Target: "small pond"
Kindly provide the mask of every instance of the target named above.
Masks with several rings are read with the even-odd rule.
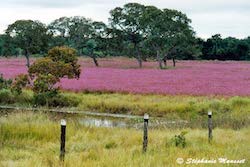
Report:
[[[116,127],[121,128],[134,128],[139,129],[143,128],[143,117],[139,116],[126,115],[118,114],[96,113],[94,112],[74,112],[76,113],[70,112],[59,112],[55,110],[47,110],[43,112],[45,112],[49,115],[50,119],[56,121],[60,121],[60,119],[64,119],[67,121],[75,121],[82,125],[86,126],[95,127],[101,127],[112,128]],[[188,121],[180,120],[169,120],[162,118],[150,117],[149,122],[149,128],[154,128],[158,129],[165,128],[184,128],[189,126],[189,122]],[[0,106],[0,116],[9,116],[7,115],[13,112],[28,112],[35,111],[33,112],[42,111],[42,109],[35,109],[15,108],[11,107],[1,108]]]

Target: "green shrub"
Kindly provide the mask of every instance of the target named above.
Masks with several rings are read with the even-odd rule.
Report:
[[[15,102],[20,104],[23,105],[27,105],[28,103],[28,105],[33,103],[33,93],[28,91],[24,91],[20,94],[13,93],[15,96]]]
[[[15,102],[15,98],[11,91],[8,89],[1,89],[0,92],[0,103],[9,104],[14,103]]]
[[[108,149],[116,148],[117,146],[118,145],[114,142],[112,141],[110,142],[106,144],[105,143],[105,148]]]
[[[175,135],[173,139],[172,137],[172,144],[173,142],[175,146],[178,147],[182,147],[182,148],[186,147],[186,140],[185,136],[187,133],[188,132],[184,131],[182,132],[178,135]]]
[[[59,94],[55,92],[46,92],[44,93],[39,93],[34,95],[34,104],[39,106],[56,107],[71,107],[76,106],[78,105],[80,101],[76,98],[74,98],[60,94]]]
[[[7,80],[3,78],[3,74],[0,74],[0,89],[6,89],[10,88],[11,84],[12,84],[12,80],[11,79]]]
[[[94,51],[94,54],[99,57],[104,57],[105,55],[103,52],[99,51]]]
[[[40,106],[50,106],[51,100],[54,96],[56,96],[57,93],[54,91],[51,92],[39,93],[34,94],[34,104]]]
[[[71,98],[60,94],[56,96],[51,99],[51,100],[50,106],[57,107],[55,106],[62,107],[73,107],[78,105],[79,103],[79,101],[77,99]]]
[[[29,83],[30,85],[29,76],[26,74],[21,74],[17,76],[12,84],[11,89],[11,91],[19,95],[22,93],[23,88],[27,86]]]

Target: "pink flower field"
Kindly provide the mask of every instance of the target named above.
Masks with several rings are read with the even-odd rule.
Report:
[[[79,80],[62,79],[61,83],[60,83],[63,89],[75,91],[108,91],[117,92],[140,93],[165,94],[176,95],[220,95],[233,96],[237,95],[242,96],[250,96],[250,63],[246,62],[241,62],[227,61],[223,62],[215,61],[181,61],[177,62],[177,68],[173,69],[161,70],[157,69],[157,64],[154,62],[146,62],[143,69],[138,69],[136,61],[123,58],[112,59],[104,59],[99,61],[100,67],[96,68],[90,59],[81,59],[80,63],[82,66],[82,73]],[[25,66],[25,59],[21,58],[15,58],[8,59],[0,58],[0,71],[4,76],[6,78],[12,78],[21,73],[26,73],[27,69]]]

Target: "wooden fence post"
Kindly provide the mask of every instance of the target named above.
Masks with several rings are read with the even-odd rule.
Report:
[[[146,152],[147,151],[148,139],[148,125],[149,115],[148,114],[144,114],[144,127],[143,142],[143,152]]]
[[[212,139],[212,127],[213,129],[212,120],[212,113],[210,110],[208,113],[208,137],[209,143]]]
[[[61,139],[60,154],[60,160],[64,161],[65,152],[65,148],[66,136],[66,120],[62,119],[61,122]]]

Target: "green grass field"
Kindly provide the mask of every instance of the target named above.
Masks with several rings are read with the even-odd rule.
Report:
[[[64,110],[92,111],[97,112],[114,113],[138,115],[142,115],[147,112],[152,117],[163,117],[172,120],[178,120],[180,119],[189,121],[192,127],[200,128],[206,126],[202,123],[207,120],[207,113],[209,110],[213,111],[213,117],[216,123],[215,125],[224,128],[231,128],[236,129],[250,125],[250,97],[233,97],[211,96],[174,96],[152,95],[127,94],[111,93],[80,93],[64,92],[63,95],[69,97],[69,99],[77,99],[79,103],[78,107],[68,108]],[[33,107],[32,102],[32,91],[25,91],[20,96],[12,97],[14,102],[11,106],[18,106]],[[6,97],[2,99],[7,99]]]
[[[159,166],[184,166],[176,163],[176,158],[197,158],[216,159],[222,157],[235,160],[246,159],[246,163],[239,165],[246,167],[250,165],[249,160],[250,130],[249,126],[240,130],[220,129],[216,128],[213,133],[214,137],[212,143],[209,144],[207,138],[207,130],[195,129],[179,129],[172,130],[168,129],[160,130],[153,130],[149,129],[149,139],[148,152],[143,154],[142,151],[142,130],[114,128],[105,128],[85,127],[76,122],[69,121],[67,124],[66,151],[65,161],[63,165],[59,159],[59,150],[60,128],[59,121],[50,120],[48,114],[26,112],[22,113],[13,113],[5,117],[0,117],[0,165],[5,166],[21,166],[25,167],[54,166],[70,166],[74,167],[91,166],[113,167],[122,166],[146,166],[150,167]],[[182,131],[187,131],[186,139],[187,143],[186,148],[177,147],[171,142],[171,138]],[[228,165],[216,163],[216,166],[235,166],[235,164]],[[199,164],[198,166],[212,166],[213,165]],[[193,164],[188,166],[197,166]]]
[[[250,154],[249,148],[250,142],[250,119],[249,115],[250,111],[250,97],[244,97],[201,96],[174,96],[152,95],[127,94],[111,93],[83,93],[63,92],[63,96],[79,101],[79,105],[75,107],[63,108],[63,110],[74,111],[88,111],[125,114],[140,115],[147,113],[152,117],[161,117],[167,120],[186,120],[191,123],[184,129],[167,128],[155,129],[149,129],[149,145],[147,153],[142,154],[142,130],[122,128],[111,128],[89,127],[84,126],[72,119],[69,120],[67,126],[66,155],[64,163],[59,160],[60,136],[60,128],[59,121],[52,119],[50,115],[40,112],[10,112],[6,117],[1,111],[0,118],[0,166],[21,166],[25,167],[42,166],[77,166],[99,166],[103,167],[130,166],[146,166],[150,167],[173,166],[234,166],[237,164],[197,164],[181,165],[176,162],[176,158],[183,158],[185,164],[189,158],[197,159],[218,160],[218,158],[227,158],[231,160],[237,160],[246,159],[245,163],[237,166],[250,166],[249,160]],[[11,106],[26,107],[34,107],[32,103],[32,92],[26,89],[21,95],[2,98],[1,105],[10,105],[8,102],[11,100]],[[213,120],[215,128],[213,132],[214,137],[212,142],[208,144],[207,129],[207,113],[209,110],[213,111]],[[176,147],[173,142],[174,136],[179,134],[184,131],[187,131],[186,140],[186,148]]]

